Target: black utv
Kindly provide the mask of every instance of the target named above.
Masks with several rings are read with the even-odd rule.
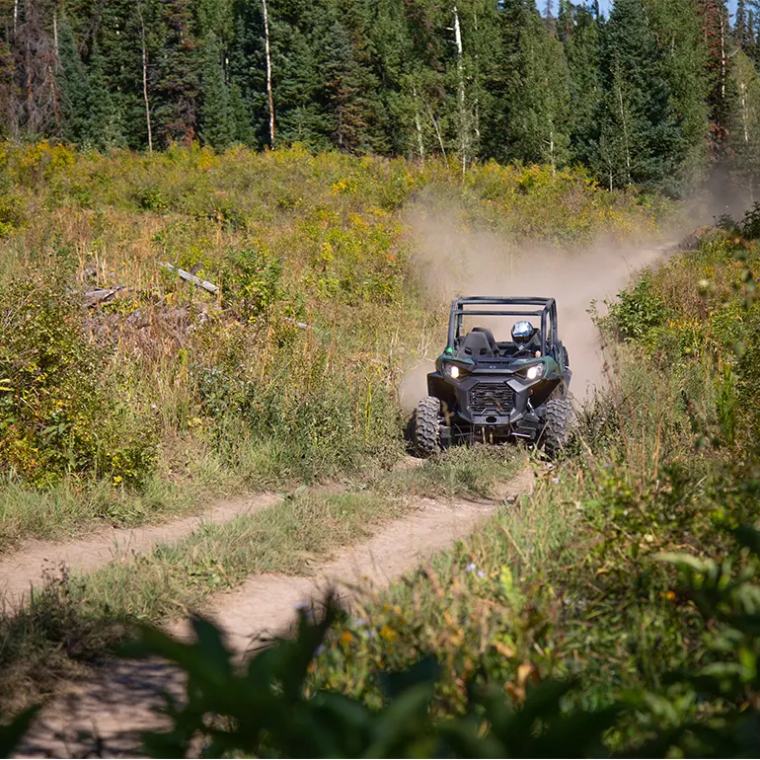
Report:
[[[415,447],[420,456],[427,457],[455,443],[495,443],[519,439],[542,446],[548,456],[554,458],[565,444],[572,419],[572,408],[567,395],[571,374],[567,350],[558,338],[556,301],[550,298],[467,297],[455,300],[451,308],[447,347],[436,363],[436,371],[427,375],[428,395],[418,403],[415,425]],[[491,329],[477,323],[491,325],[501,337],[504,332],[510,340],[497,340]],[[529,318],[540,318],[540,327],[534,327]]]

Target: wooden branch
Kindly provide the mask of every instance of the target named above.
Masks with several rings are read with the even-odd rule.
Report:
[[[117,292],[124,290],[124,286],[118,286],[114,288],[99,288],[88,291],[84,293],[84,297],[86,300],[86,306],[89,308],[101,303],[109,301],[113,299]]]
[[[292,324],[300,329],[306,330],[311,329],[311,326],[305,323],[293,320],[292,318],[286,318],[283,320],[287,323]]]
[[[219,291],[219,287],[192,274],[171,264],[164,262],[159,262],[159,266],[163,267],[177,274],[183,280],[196,284],[208,292],[216,295]]]

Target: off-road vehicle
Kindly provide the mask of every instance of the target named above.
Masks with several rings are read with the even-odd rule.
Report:
[[[568,353],[558,336],[556,301],[550,298],[478,297],[457,298],[451,306],[447,347],[436,362],[436,370],[427,376],[428,396],[419,401],[414,428],[415,447],[420,456],[427,457],[455,443],[483,442],[489,444],[519,439],[542,446],[548,456],[555,458],[566,442],[572,418],[572,408],[567,394],[571,376]],[[467,325],[487,324],[512,340],[496,340],[490,327]],[[535,327],[528,319],[540,317],[540,327]]]

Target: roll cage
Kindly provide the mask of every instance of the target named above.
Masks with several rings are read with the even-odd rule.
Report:
[[[534,297],[498,297],[476,296],[456,299],[452,304],[450,315],[447,346],[455,352],[460,346],[463,337],[461,333],[464,316],[470,316],[541,317],[541,355],[551,355],[558,360],[557,308],[555,299]],[[490,309],[486,307],[516,307],[509,309]],[[531,311],[530,307],[538,307]]]

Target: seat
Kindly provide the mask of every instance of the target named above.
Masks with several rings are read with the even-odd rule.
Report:
[[[471,332],[477,332],[481,333],[486,336],[487,341],[488,340],[493,356],[498,356],[500,352],[498,345],[490,329],[481,327],[474,327]]]
[[[476,359],[481,357],[486,358],[492,358],[496,355],[493,346],[495,347],[495,342],[490,332],[475,327],[466,337],[462,345],[457,354],[461,358],[466,357]],[[488,340],[490,334],[491,341]]]

